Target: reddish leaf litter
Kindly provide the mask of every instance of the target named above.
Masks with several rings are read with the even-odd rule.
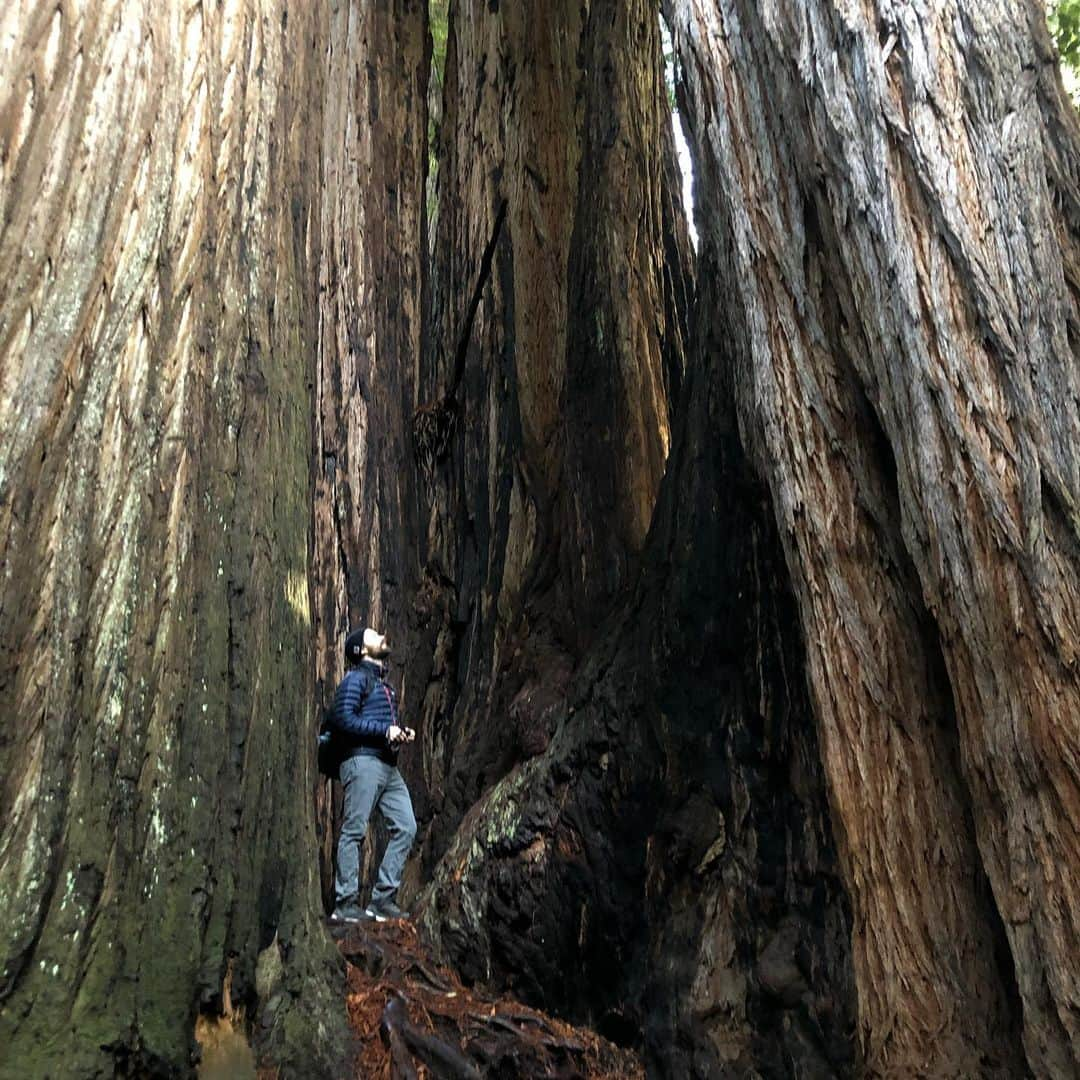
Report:
[[[347,1006],[350,1023],[360,1042],[354,1075],[365,1080],[491,1080],[498,1078],[561,1080],[644,1080],[644,1067],[632,1051],[614,1046],[588,1029],[574,1027],[506,998],[462,985],[452,971],[433,965],[414,925],[405,921],[366,922],[330,930],[348,964]]]

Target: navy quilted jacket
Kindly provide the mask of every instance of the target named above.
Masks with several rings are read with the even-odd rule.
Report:
[[[365,660],[359,666],[348,671],[337,688],[332,713],[332,723],[336,740],[340,740],[342,760],[361,754],[373,755],[391,763],[396,763],[398,750],[387,743],[387,733],[390,726],[399,724],[395,693],[382,678],[380,668],[373,662]]]

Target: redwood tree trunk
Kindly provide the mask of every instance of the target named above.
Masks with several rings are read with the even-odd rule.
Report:
[[[422,817],[433,818],[418,871],[432,864],[477,796],[517,761],[543,749],[574,664],[632,575],[652,514],[670,438],[670,390],[681,372],[688,272],[686,229],[673,210],[678,188],[662,167],[669,129],[655,12],[648,3],[553,4],[533,9],[465,2],[452,10],[440,143],[438,224],[432,273],[433,319],[420,376],[419,454],[428,519],[424,579],[416,604],[418,690],[410,702],[420,719],[425,795]],[[451,419],[441,439],[430,437],[439,417]],[[479,307],[472,323],[467,316],[479,282]]]
[[[210,5],[118,0],[90,5],[15,3],[0,13],[0,474],[0,711],[4,715],[0,763],[0,1035],[4,1076],[177,1074],[191,1068],[195,1016],[243,1005],[279,1061],[309,1075],[331,1072],[344,1027],[334,955],[318,923],[318,876],[310,798],[312,787],[309,575],[311,424],[319,234],[318,161],[326,27],[309,6],[272,1]]]
[[[705,286],[696,304],[697,334],[674,442],[686,450],[674,458],[644,561],[650,576],[555,700],[553,738],[539,757],[513,769],[470,811],[425,896],[425,925],[474,975],[515,980],[531,994],[612,1025],[656,1022],[633,1004],[666,999],[662,972],[645,979],[632,941],[650,940],[655,961],[677,940],[662,915],[698,879],[652,861],[667,836],[740,814],[734,780],[695,803],[721,765],[705,730],[677,751],[711,693],[727,737],[789,770],[815,742],[791,707],[783,710],[781,747],[736,708],[731,683],[673,663],[720,639],[748,683],[765,700],[786,684],[776,666],[794,647],[724,607],[740,593],[769,608],[769,590],[740,576],[763,564],[743,554],[724,574],[707,558],[720,507],[730,507],[736,529],[768,535],[721,429],[730,403],[756,473],[767,482],[797,608],[833,826],[805,783],[786,812],[821,823],[822,846],[789,846],[786,861],[768,857],[779,819],[731,844],[727,828],[705,852],[730,851],[734,868],[706,906],[708,955],[669,957],[687,1001],[704,985],[709,1005],[680,1018],[717,1066],[846,1069],[842,1019],[848,1004],[844,946],[828,933],[844,926],[843,905],[797,909],[771,939],[750,902],[782,866],[798,881],[813,849],[826,857],[813,870],[827,879],[833,828],[851,911],[851,952],[858,1008],[858,1056],[871,1075],[1070,1075],[1076,1065],[1077,676],[1078,535],[1076,310],[1076,115],[1062,93],[1038,4],[877,5],[876,17],[832,3],[766,4],[686,0],[668,5],[683,71],[681,95],[693,136]],[[763,1041],[762,1002],[789,1008],[801,1001],[795,1042]],[[560,998],[554,972],[576,962],[589,996]],[[727,769],[752,791],[742,758]],[[715,519],[693,515],[696,491]],[[574,581],[567,561],[552,595]],[[633,60],[609,43],[614,68]],[[652,649],[640,642],[647,627],[660,627]],[[636,895],[638,922],[619,908]],[[774,657],[745,673],[746,656]],[[670,1049],[671,1026],[652,1045]],[[459,757],[466,784],[478,773]]]
[[[1080,611],[1077,317],[1077,119],[1061,88],[1038,3],[877,4],[870,10],[814,0],[792,4],[676,0],[671,4],[695,146],[700,225],[717,253],[726,287],[716,318],[736,346],[739,426],[770,489],[800,609],[825,768],[856,929],[853,940],[862,1051],[872,1074],[1015,1075],[1019,990],[1027,1064],[1039,1075],[1068,1075],[1079,1065],[1077,957],[1080,676],[1076,656]],[[1012,963],[994,955],[1003,927]]]
[[[751,481],[735,435],[723,341],[704,335],[689,355],[684,402],[640,582],[574,676],[556,708],[555,734],[541,754],[512,769],[470,810],[420,900],[423,927],[466,977],[497,980],[537,1003],[590,1022],[611,1038],[644,1048],[649,1073],[676,1077],[846,1075],[853,1071],[853,991],[848,951],[849,917],[838,870],[790,594],[785,589],[779,546],[763,494]],[[704,260],[702,299],[716,303],[714,266]]]
[[[437,641],[422,725],[432,821],[420,866],[439,860],[419,901],[424,929],[468,978],[498,980],[535,1002],[596,1024],[608,1036],[646,1048],[653,1070],[673,1076],[848,1071],[852,1057],[848,926],[795,634],[769,515],[737,448],[728,374],[708,338],[685,352],[690,279],[655,7],[644,3],[577,6],[554,5],[532,16],[461,6],[451,30],[441,152],[434,323],[444,362],[426,376],[427,400],[457,392],[457,420],[444,453],[423,458],[432,508],[427,585],[417,609]],[[494,255],[459,389],[454,380],[455,341],[483,248],[495,236]],[[655,501],[668,447],[666,494]],[[702,307],[719,302],[708,281]]]

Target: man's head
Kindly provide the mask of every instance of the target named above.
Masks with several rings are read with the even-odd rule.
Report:
[[[353,631],[345,640],[345,656],[347,661],[354,664],[359,664],[365,657],[383,662],[390,654],[391,650],[385,634],[381,634],[372,628],[366,628],[362,631]]]

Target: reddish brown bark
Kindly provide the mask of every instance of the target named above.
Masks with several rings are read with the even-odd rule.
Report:
[[[1039,4],[955,3],[870,11],[817,2],[787,5],[672,3],[696,145],[702,227],[711,234],[728,288],[719,317],[737,347],[740,426],[770,486],[800,607],[824,759],[855,919],[853,939],[863,1051],[874,1074],[1016,1074],[1010,1021],[1013,972],[1023,1003],[1026,1059],[1039,1075],[1066,1075],[1076,1066],[1077,736],[1080,690],[1075,659],[1078,626],[1076,278],[1076,117],[1060,88]],[[995,970],[998,911],[1013,961]],[[984,870],[994,891],[991,904],[980,883]]]
[[[440,147],[438,224],[433,267],[433,344],[421,372],[421,399],[431,407],[452,397],[457,419],[447,443],[421,455],[426,481],[420,497],[427,503],[426,576],[416,612],[423,645],[415,665],[428,690],[410,701],[419,712],[426,786],[425,813],[434,816],[424,861],[437,856],[475,796],[519,758],[542,747],[571,668],[631,575],[650,521],[669,441],[668,388],[681,371],[687,271],[685,231],[676,230],[672,186],[661,165],[668,121],[658,53],[658,27],[646,5],[553,5],[534,10],[466,3],[455,8],[448,50]],[[466,315],[492,238],[496,239],[475,322],[466,327]],[[631,170],[641,182],[624,183]]]
[[[424,828],[406,889],[442,958],[641,1050],[652,1073],[675,1075],[1069,1076],[1078,1067],[1077,896],[1080,532],[1077,128],[1034,0],[854,5],[831,1],[669,0],[702,234],[696,293],[680,208],[655,6],[645,0],[454,5],[440,124],[437,227],[429,265],[425,227],[427,16],[425,4],[107,3],[7,6],[0,20],[0,710],[0,1042],[18,1073],[189,1070],[194,1026],[243,1007],[285,1070],[333,1072],[342,1016],[320,914],[310,792],[318,790],[325,888],[331,832],[326,786],[311,774],[311,730],[340,673],[340,640],[349,625],[383,624],[405,653],[403,701],[421,737],[404,761]]]

